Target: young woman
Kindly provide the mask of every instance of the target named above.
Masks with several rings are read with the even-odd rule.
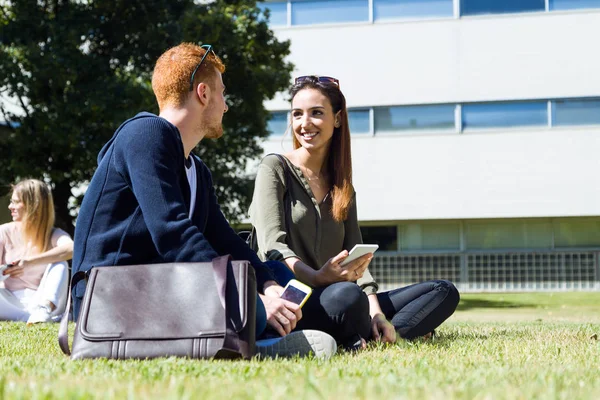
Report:
[[[52,195],[48,185],[38,180],[28,179],[14,185],[9,207],[13,222],[0,225],[0,263],[9,265],[0,277],[3,281],[5,287],[0,289],[0,320],[8,320],[27,321],[28,325],[41,322],[47,322],[60,315],[64,310],[68,286],[68,266],[66,261],[72,258],[73,242],[68,234],[62,230],[54,227],[54,207]]]
[[[440,280],[421,283],[377,294],[377,285],[367,269],[373,254],[363,256],[345,266],[340,265],[354,245],[362,242],[357,216],[355,194],[352,184],[352,170],[349,127],[345,99],[335,78],[312,76],[297,77],[290,92],[292,100],[291,109],[294,150],[281,159],[275,155],[266,156],[259,166],[250,213],[256,232],[260,258],[282,261],[289,267],[289,271],[275,271],[282,286],[293,276],[316,289],[303,308],[303,318],[295,329],[320,329],[332,335],[341,344],[348,348],[362,348],[369,339],[395,343],[398,334],[404,338],[430,336],[435,328],[453,314],[459,302],[459,294],[452,282]]]

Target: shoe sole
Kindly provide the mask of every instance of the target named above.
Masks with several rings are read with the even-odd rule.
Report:
[[[316,358],[327,360],[337,352],[337,344],[333,337],[324,332],[313,330],[304,330],[291,333],[281,338],[260,340],[256,341],[256,352],[259,357],[275,358],[292,357],[296,356],[305,357],[312,355]]]
[[[27,326],[31,326],[37,324],[49,322],[52,322],[52,319],[31,319],[31,318],[27,320],[26,325]]]

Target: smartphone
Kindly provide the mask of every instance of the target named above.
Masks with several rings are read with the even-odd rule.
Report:
[[[370,253],[374,253],[378,249],[378,245],[374,244],[358,244],[353,247],[349,253],[348,257],[341,262],[339,266],[344,266],[358,258],[364,255]]]
[[[284,289],[284,291],[280,297],[284,299],[292,302],[302,307],[310,296],[313,290],[307,285],[297,280],[293,279],[288,282],[288,283]]]

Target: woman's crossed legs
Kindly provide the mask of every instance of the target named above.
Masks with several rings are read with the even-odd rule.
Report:
[[[367,297],[355,283],[347,282],[340,282],[325,287],[315,288],[302,309],[303,316],[294,330],[311,329],[323,330],[333,336],[337,342],[345,347],[354,347],[360,338],[371,339],[371,319],[369,313],[369,303]],[[432,280],[376,294],[385,317],[390,320],[402,338],[411,339],[429,334],[453,314],[460,300],[459,292],[451,282],[444,280]],[[269,262],[279,284],[284,286],[294,275],[283,263]]]

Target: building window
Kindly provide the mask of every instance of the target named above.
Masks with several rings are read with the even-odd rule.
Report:
[[[397,251],[397,226],[380,226],[378,227],[360,227],[361,231],[363,243],[370,244],[375,244],[379,245],[378,251]]]
[[[600,8],[600,0],[549,0],[549,10],[560,10],[579,9],[596,8]]]
[[[555,240],[555,247],[560,248],[572,247],[576,248],[591,247],[600,247],[600,219],[557,219],[553,221]]]
[[[470,15],[493,14],[515,13],[528,12],[545,11],[545,0],[460,0],[460,8],[461,14],[466,16]],[[570,0],[562,0],[566,2]]]
[[[300,25],[330,23],[357,22],[369,22],[369,5],[368,0],[329,0],[321,1],[309,0],[307,1],[292,1],[292,25]]]
[[[269,8],[270,14],[269,26],[283,26],[287,25],[287,2],[263,2],[258,4],[259,8],[264,11],[264,10]]]
[[[360,135],[371,134],[370,123],[370,109],[353,109],[348,111],[348,116],[350,132],[353,135]]]
[[[474,221],[466,223],[466,245],[468,250],[507,249],[548,249],[552,248],[552,225],[550,220],[502,220],[498,221]]]
[[[413,223],[403,224],[399,226],[400,243],[400,251],[406,251],[439,250],[446,251],[450,250],[455,251],[460,250],[460,227],[458,222],[428,222],[424,223]]]
[[[600,124],[600,99],[591,99],[589,100],[558,100],[552,101],[552,124],[557,126],[570,125],[579,125]]]
[[[374,108],[375,129],[376,134],[385,133],[406,133],[417,130],[455,130],[455,105],[433,105],[431,106],[408,106],[386,107],[378,107]]]
[[[375,20],[384,20],[404,18],[451,17],[453,16],[453,0],[373,0],[373,12]]]
[[[547,102],[519,102],[517,103],[494,103],[466,104],[462,106],[462,123],[463,129],[480,128],[495,128],[510,127],[533,126],[547,126],[548,122]]]
[[[284,111],[277,112],[272,112],[267,124],[267,130],[271,136],[280,136],[284,135],[287,129],[289,124],[288,119],[288,112]]]

